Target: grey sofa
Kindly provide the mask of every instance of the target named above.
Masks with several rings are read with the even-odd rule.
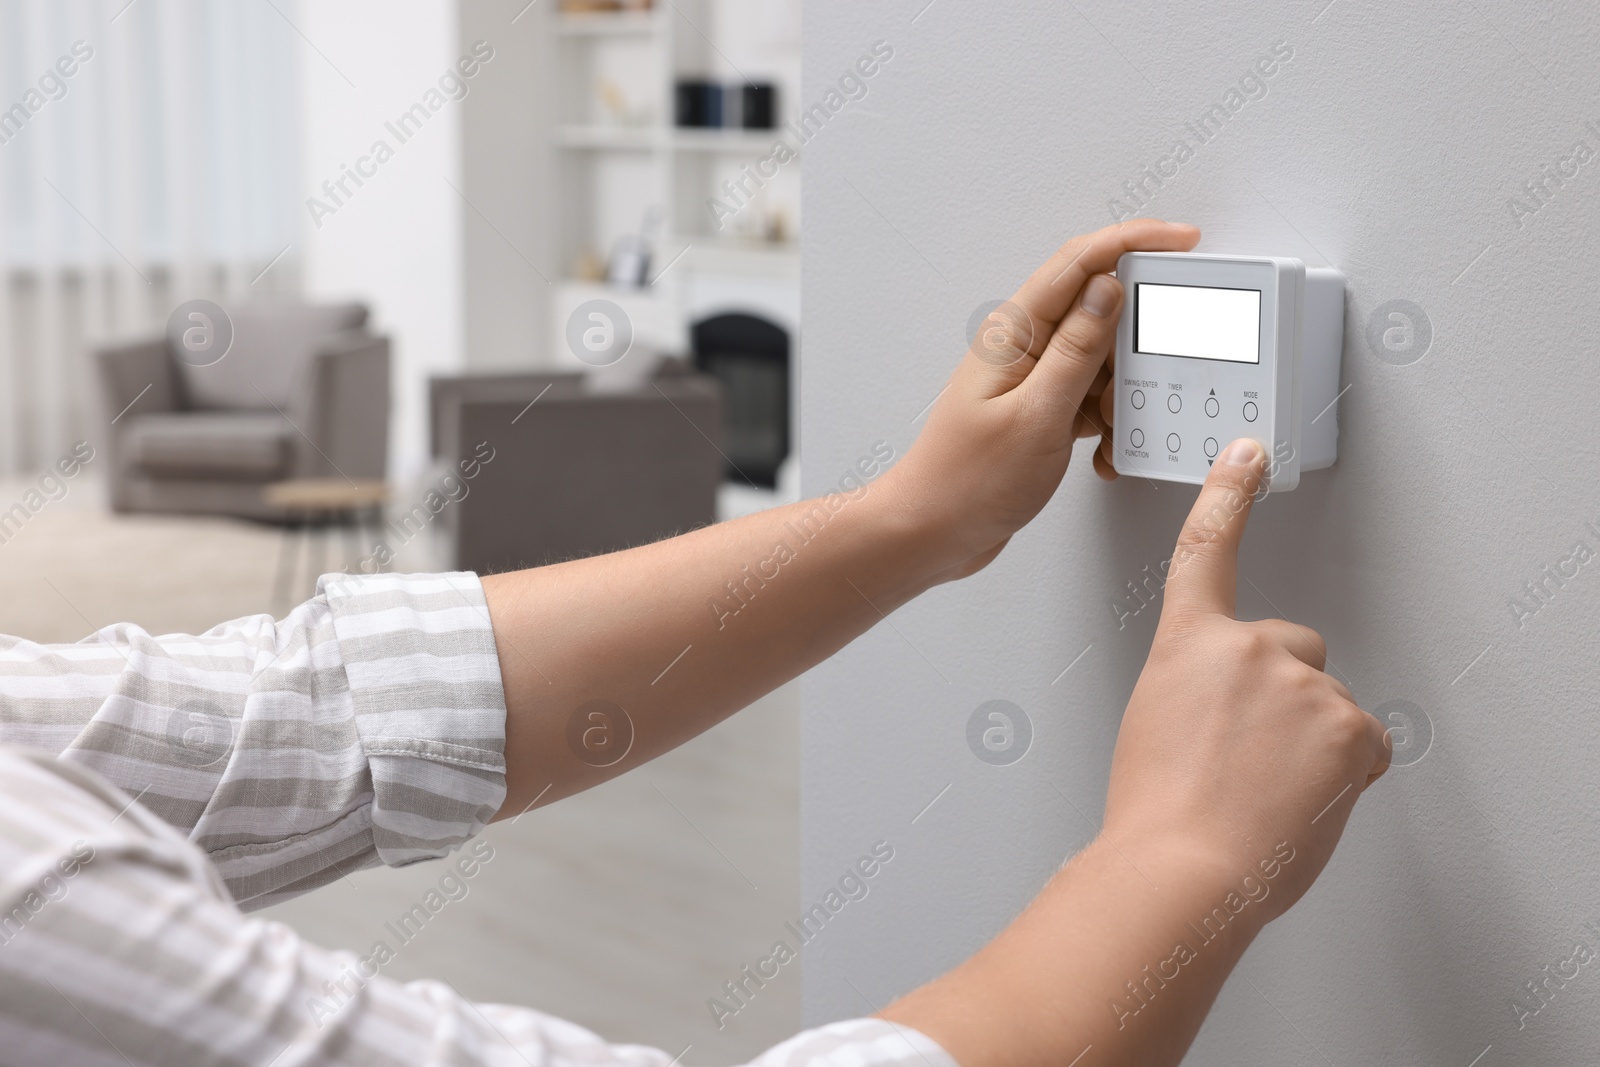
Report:
[[[317,305],[282,303],[229,308],[235,338],[225,358],[200,368],[174,358],[166,336],[101,348],[95,354],[112,432],[109,440],[112,508],[120,512],[180,512],[274,519],[284,517],[261,499],[266,483],[293,478],[382,479],[388,462],[390,341],[366,331],[367,309],[359,304]]]
[[[494,454],[469,483],[467,495],[443,513],[457,568],[488,574],[636,546],[716,521],[717,490],[723,480],[723,389],[715,378],[683,371],[674,363],[648,383],[626,392],[592,390],[581,375],[503,375],[434,379],[430,387],[435,454],[454,471],[486,441]]]

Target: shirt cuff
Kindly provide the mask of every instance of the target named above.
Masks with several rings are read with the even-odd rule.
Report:
[[[751,1067],[959,1067],[958,1063],[937,1043],[919,1031],[879,1018],[863,1018],[833,1023],[804,1032],[768,1050],[752,1062]]]
[[[324,575],[317,590],[329,606],[355,714],[356,731],[366,754],[373,786],[372,837],[379,861],[392,867],[446,856],[480,831],[503,805],[506,790],[504,750],[506,709],[497,649],[481,582],[474,573],[439,574]]]

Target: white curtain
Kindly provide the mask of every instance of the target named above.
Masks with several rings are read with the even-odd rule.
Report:
[[[88,353],[96,343],[160,331],[172,306],[202,296],[221,303],[298,290],[298,190],[295,11],[283,0],[0,0],[0,260],[6,284],[0,286],[0,475],[29,472],[52,462],[79,439],[100,440],[113,413],[104,411]]]

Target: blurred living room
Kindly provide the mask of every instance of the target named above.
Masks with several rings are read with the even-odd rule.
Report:
[[[314,594],[318,574],[468,570],[489,574],[623,548],[798,498],[792,367],[799,329],[800,137],[785,126],[799,114],[800,0],[67,0],[0,2],[0,247],[9,269],[0,300],[0,632],[49,643],[83,641],[111,623],[134,622],[152,633],[198,633],[222,620],[282,613]],[[675,752],[596,789],[487,830],[493,856],[384,970],[395,979],[442,978],[473,1000],[537,1005],[617,1040],[693,1050],[696,1062],[737,1062],[799,1029],[799,976],[786,973],[719,1027],[705,1006],[794,913],[798,875],[798,703],[793,683]],[[361,952],[441,881],[437,864],[353,872],[319,893],[264,912],[324,946]],[[206,719],[172,727],[203,749]]]

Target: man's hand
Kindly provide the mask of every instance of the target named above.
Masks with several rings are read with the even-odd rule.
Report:
[[[1325,672],[1326,646],[1316,631],[1281,620],[1242,622],[1235,619],[1237,553],[1252,502],[1262,483],[1265,457],[1256,442],[1240,439],[1219,457],[1179,537],[1165,589],[1165,602],[1152,649],[1124,717],[1113,760],[1104,831],[1112,841],[1178,850],[1227,884],[1235,884],[1285,841],[1295,856],[1267,899],[1262,920],[1278,916],[1300,898],[1328,861],[1359,794],[1388,768],[1390,750],[1382,724],[1355,704],[1348,688]]]
[[[1383,730],[1323,668],[1325,647],[1313,631],[1281,621],[1241,622],[1234,619],[1237,552],[1253,497],[1263,481],[1265,457],[1256,443],[1240,440],[1219,457],[1178,539],[1161,620],[1149,658],[1124,717],[1114,757],[1102,834],[1056,874],[1027,910],[970,961],[887,1007],[884,1016],[933,1037],[964,1067],[1059,1067],[1063,1064],[1173,1067],[1183,1058],[1222,985],[1263,925],[1295,903],[1325,865],[1362,790],[1386,769],[1389,753]]]
[[[1108,432],[1099,401],[1110,382],[1109,360],[1123,301],[1122,285],[1109,273],[1126,251],[1185,251],[1194,247],[1201,235],[1197,227],[1138,218],[1069,241],[1027,281],[1013,298],[990,315],[933,409],[917,442],[887,480],[897,500],[926,532],[939,580],[958,578],[982,568],[999,553],[1009,538],[1045,506],[1064,476],[1076,439]],[[1098,452],[1094,463],[1103,477],[1115,476]]]

